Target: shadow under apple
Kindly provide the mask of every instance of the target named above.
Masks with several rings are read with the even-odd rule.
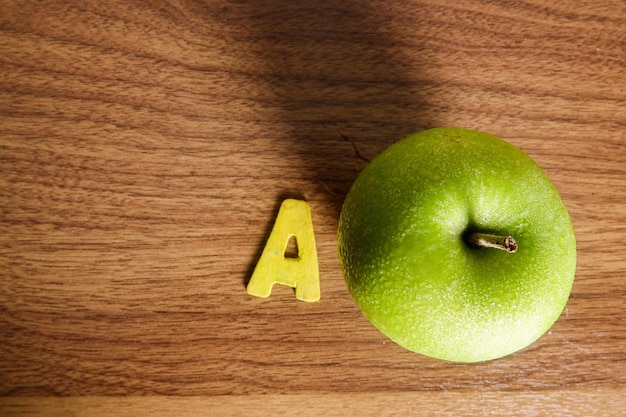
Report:
[[[426,111],[427,105],[423,90],[425,78],[416,57],[420,56],[419,10],[415,10],[415,16],[407,15],[397,27],[388,15],[386,2],[343,2],[267,0],[237,6],[244,17],[240,23],[246,26],[252,50],[261,68],[254,82],[270,94],[265,103],[289,130],[291,158],[298,161],[298,171],[310,178],[338,217],[344,197],[358,174],[368,161],[394,142],[413,132],[436,125]],[[413,30],[410,36],[396,36],[399,30]]]

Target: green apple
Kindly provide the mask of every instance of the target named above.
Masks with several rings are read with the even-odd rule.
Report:
[[[412,135],[398,142],[376,157],[360,174],[346,197],[339,220],[338,239],[340,263],[350,292],[363,313],[380,331],[405,348],[431,357],[460,362],[474,362],[494,359],[513,353],[533,343],[551,327],[561,314],[571,292],[576,266],[576,242],[568,213],[556,189],[536,163],[519,149],[499,138],[485,133],[457,128],[435,128]]]

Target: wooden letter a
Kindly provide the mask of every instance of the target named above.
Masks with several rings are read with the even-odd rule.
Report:
[[[314,302],[320,300],[320,291],[318,261],[310,209],[309,204],[303,200],[287,199],[282,203],[272,231],[247,287],[248,294],[260,297],[267,297],[271,294],[272,286],[277,283],[289,286],[295,289],[296,298],[303,301]],[[297,245],[297,253],[287,253],[289,241],[294,239]]]

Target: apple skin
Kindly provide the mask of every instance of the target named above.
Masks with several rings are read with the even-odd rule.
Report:
[[[434,128],[409,136],[390,147],[374,159],[360,174],[347,196],[341,212],[338,233],[339,260],[350,292],[365,316],[384,334],[404,348],[432,357],[457,362],[478,362],[502,357],[529,346],[548,330],[559,317],[570,295],[576,268],[576,242],[569,215],[556,189],[536,163],[519,149],[499,138],[485,133],[457,128]],[[516,253],[469,245],[466,240],[467,233],[474,231],[512,235],[519,245]]]

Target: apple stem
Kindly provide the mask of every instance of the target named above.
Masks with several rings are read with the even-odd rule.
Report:
[[[518,248],[517,244],[515,240],[512,235],[502,236],[484,233],[476,232],[469,235],[467,239],[469,243],[475,246],[482,247],[495,248],[499,249],[504,250],[509,253],[515,253]]]

